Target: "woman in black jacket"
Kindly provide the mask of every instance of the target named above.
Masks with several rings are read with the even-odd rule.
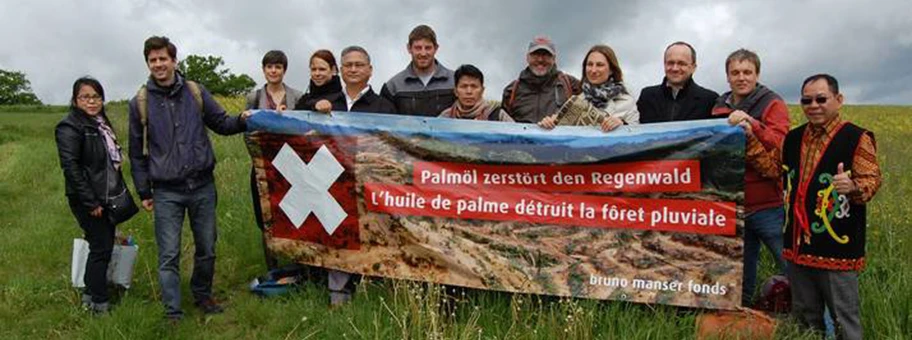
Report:
[[[111,215],[111,203],[113,198],[124,194],[129,195],[121,175],[122,155],[115,135],[104,110],[104,91],[100,83],[92,78],[85,77],[75,80],[70,105],[70,113],[56,125],[55,134],[59,157],[65,180],[66,193],[71,211],[85,234],[85,239],[90,244],[84,279],[86,288],[83,298],[84,306],[97,313],[106,313],[109,308],[109,294],[107,290],[107,272],[115,237],[115,221]]]
[[[309,62],[310,72],[310,83],[306,93],[300,99],[295,106],[295,110],[304,110],[317,111],[316,103],[326,98],[330,102],[335,98],[342,95],[342,87],[337,64],[333,54],[329,50],[317,50],[311,57]]]

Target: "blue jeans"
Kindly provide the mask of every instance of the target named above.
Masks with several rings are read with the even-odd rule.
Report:
[[[786,264],[782,257],[783,241],[784,209],[780,206],[761,210],[751,213],[745,217],[745,228],[744,237],[742,306],[750,306],[756,285],[757,271],[760,249],[760,242],[764,243],[775,259],[776,265],[780,273],[784,273]]]
[[[167,188],[155,188],[153,192],[155,235],[159,253],[159,277],[166,316],[181,316],[180,267],[181,233],[185,212],[189,214],[190,224],[195,246],[193,271],[190,284],[195,301],[199,302],[211,299],[211,295],[215,261],[215,247],[217,239],[216,222],[216,211],[217,197],[215,184],[211,182],[193,190],[178,190]]]

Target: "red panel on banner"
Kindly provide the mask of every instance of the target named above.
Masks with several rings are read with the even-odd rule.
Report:
[[[275,139],[264,138],[261,147],[265,164],[266,177],[269,184],[269,197],[273,219],[271,233],[275,237],[314,242],[333,248],[356,250],[360,248],[360,243],[357,202],[355,193],[354,160],[350,152],[346,151],[354,149],[357,138],[334,137],[330,138],[303,136],[293,136],[277,135]],[[278,205],[290,189],[290,184],[277,170],[271,162],[285,143],[289,144],[304,161],[308,163],[320,147],[325,145],[344,168],[344,172],[340,176],[330,187],[329,192],[345,210],[347,216],[332,235],[326,232],[320,222],[312,212],[297,229]]]

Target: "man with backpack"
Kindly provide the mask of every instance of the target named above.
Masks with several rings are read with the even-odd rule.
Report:
[[[144,55],[150,74],[149,79],[129,104],[129,153],[134,184],[146,211],[154,211],[154,225],[159,261],[159,276],[166,319],[173,321],[179,321],[183,315],[180,302],[180,275],[179,271],[181,231],[185,214],[189,214],[195,249],[191,289],[197,306],[206,314],[220,313],[224,310],[212,297],[212,283],[214,274],[216,233],[216,207],[217,197],[213,174],[216,159],[205,127],[223,135],[237,134],[245,130],[249,111],[234,117],[228,116],[225,111],[201,85],[186,79],[177,72],[176,46],[165,37],[152,36],[144,42]]]
[[[537,36],[530,42],[527,53],[527,61],[528,65],[520,74],[518,78],[505,87],[501,106],[516,122],[533,123],[538,123],[544,118],[555,113],[572,95],[581,93],[581,84],[579,80],[558,70],[556,66],[556,49],[551,39],[545,36]]]

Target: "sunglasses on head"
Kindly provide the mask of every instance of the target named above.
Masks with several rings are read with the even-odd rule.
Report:
[[[821,105],[826,103],[827,102],[829,97],[823,96],[818,96],[814,98],[806,97],[802,97],[799,102],[803,105],[809,105],[813,102],[817,102],[816,103]]]

